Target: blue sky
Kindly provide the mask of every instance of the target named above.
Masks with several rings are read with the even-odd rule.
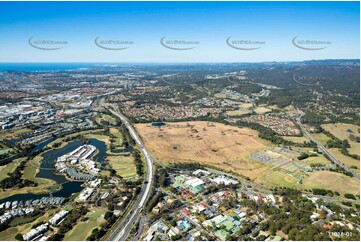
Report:
[[[238,62],[283,61],[318,59],[359,58],[360,26],[359,19],[360,11],[358,2],[38,2],[34,3],[24,2],[0,2],[0,62]],[[130,41],[134,42],[128,49],[115,51],[102,49],[94,44],[94,39],[99,36],[103,39]],[[32,48],[27,41],[33,36],[36,40],[67,41],[62,49],[49,51]],[[167,40],[183,40],[200,42],[191,46],[195,49],[181,51],[168,49],[160,45],[160,40],[165,35]],[[329,41],[328,45],[320,44],[315,47],[328,47],[322,50],[312,51],[295,47],[292,43],[292,39],[297,36],[297,40],[306,40]],[[226,44],[226,39],[231,36],[235,40],[262,41],[261,45],[247,45],[246,47],[262,47],[256,50],[240,50],[232,48]]]

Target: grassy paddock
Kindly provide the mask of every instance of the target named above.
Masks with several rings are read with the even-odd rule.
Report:
[[[136,174],[136,168],[135,166],[133,157],[129,156],[128,157],[122,156],[108,156],[107,159],[109,163],[109,164],[116,172],[116,173],[124,178],[134,177]]]
[[[349,141],[351,148],[348,149],[351,154],[355,154],[360,155],[360,144],[354,141],[350,140],[350,134],[352,134],[356,136],[360,136],[359,129],[360,127],[356,125],[343,123],[337,123],[333,124],[323,124],[322,126],[323,128],[331,133],[338,138],[342,140],[346,139],[347,140]],[[347,132],[348,129],[352,130],[352,133]]]

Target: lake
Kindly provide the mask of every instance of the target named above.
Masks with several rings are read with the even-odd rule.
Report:
[[[81,184],[82,186],[83,182],[70,181],[66,179],[64,175],[60,175],[54,174],[53,166],[57,158],[58,157],[66,154],[72,151],[85,143],[76,140],[69,143],[62,148],[48,151],[42,154],[43,159],[39,162],[41,162],[40,170],[35,176],[41,178],[45,178],[53,180],[62,185],[62,189],[54,193],[51,195],[58,197],[70,197],[74,193],[80,192],[82,189]],[[95,146],[98,150],[96,155],[92,159],[101,163],[101,167],[105,166],[104,160],[106,155],[106,144],[102,141],[95,139],[89,139],[89,143]],[[0,204],[7,201],[16,201],[34,199],[38,199],[44,197],[49,194],[38,194],[28,193],[26,194],[19,194],[8,197],[0,200]],[[41,143],[34,148],[34,150],[38,150],[43,148],[53,140],[53,139]]]

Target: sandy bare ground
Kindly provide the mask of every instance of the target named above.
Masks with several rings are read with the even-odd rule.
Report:
[[[267,146],[272,145],[268,141],[258,138],[258,132],[247,128],[240,128],[217,123],[202,121],[195,121],[193,122],[186,122],[168,123],[164,126],[160,127],[155,127],[150,124],[136,124],[135,128],[140,135],[146,146],[158,160],[165,163],[180,162],[198,162],[213,165],[223,169],[235,171],[252,179],[257,177],[262,172],[269,168],[258,162],[249,159],[248,155],[263,149]]]

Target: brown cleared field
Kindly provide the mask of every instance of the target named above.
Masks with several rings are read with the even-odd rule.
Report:
[[[269,112],[273,111],[272,110],[266,107],[262,106],[259,106],[255,108],[254,111],[258,114],[263,114]]]
[[[250,159],[247,155],[261,150],[272,144],[268,141],[258,138],[258,132],[247,128],[240,128],[217,123],[198,121],[193,122],[185,122],[169,123],[161,128],[155,127],[150,124],[136,124],[135,127],[151,153],[160,161],[164,163],[181,162],[197,162],[215,166],[228,171],[230,170],[249,177],[252,179],[256,178],[269,167],[259,162]]]
[[[320,188],[335,191],[337,191],[342,194],[349,193],[355,194],[359,194],[359,181],[357,180],[342,174],[328,171],[313,171],[304,181],[304,188],[309,189],[316,188]]]

